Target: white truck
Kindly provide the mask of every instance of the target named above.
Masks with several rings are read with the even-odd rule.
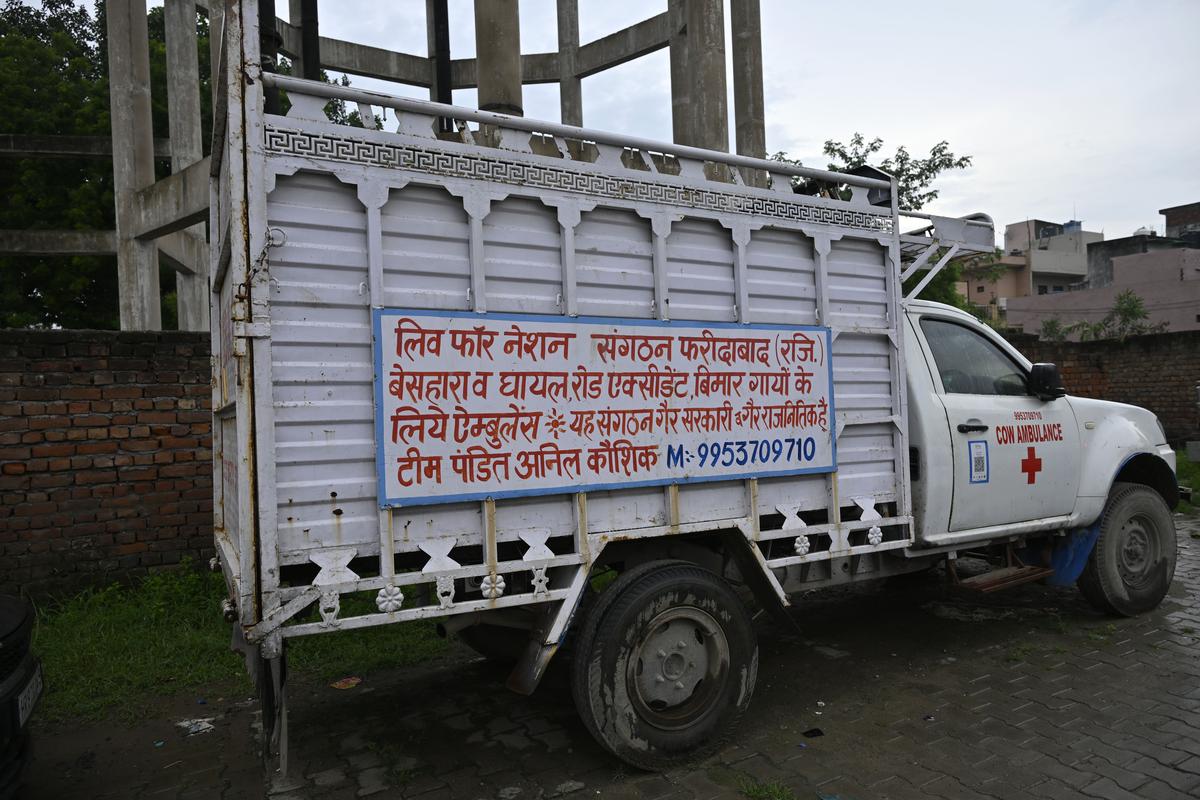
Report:
[[[285,759],[284,655],[289,638],[368,626],[437,621],[484,653],[511,659],[510,687],[530,693],[558,649],[567,644],[578,712],[601,745],[630,764],[655,769],[694,757],[724,736],[751,701],[759,659],[750,605],[786,620],[796,592],[913,572],[967,553],[989,558],[997,569],[961,582],[984,591],[1036,579],[1073,583],[1104,612],[1133,615],[1156,606],[1168,588],[1175,565],[1175,458],[1155,417],[1141,408],[1065,396],[1054,364],[1031,364],[988,327],[954,308],[912,299],[950,259],[993,251],[994,231],[986,215],[957,219],[902,212],[895,182],[881,173],[843,175],[262,73],[254,19],[240,17],[234,4],[226,16],[212,184],[215,540],[230,595],[225,612],[261,683],[269,742]],[[368,127],[333,124],[323,110],[332,99],[355,104]],[[287,114],[264,111],[268,91],[287,92]],[[925,272],[908,299],[901,283]],[[794,178],[822,191],[794,192]]]

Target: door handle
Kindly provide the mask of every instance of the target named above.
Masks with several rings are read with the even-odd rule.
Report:
[[[975,424],[961,423],[957,425],[957,430],[961,433],[984,432],[988,431],[988,426],[983,424]]]

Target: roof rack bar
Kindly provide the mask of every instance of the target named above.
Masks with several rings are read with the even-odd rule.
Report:
[[[583,128],[448,105],[315,81],[274,73],[262,73],[262,79],[265,85],[296,93],[363,103],[431,116],[467,120],[519,130],[667,154],[685,158],[714,162],[786,175],[810,178],[836,183],[873,188],[891,189],[892,182],[837,172],[793,166],[780,162]]]

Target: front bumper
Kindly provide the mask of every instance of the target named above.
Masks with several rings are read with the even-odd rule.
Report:
[[[29,735],[26,729],[30,714],[40,697],[42,689],[42,674],[40,661],[31,653],[26,653],[17,669],[0,684],[0,800],[7,800],[15,796],[19,788],[30,753]]]
[[[7,743],[20,737],[32,711],[40,697],[42,689],[42,676],[40,660],[31,653],[27,653],[18,666],[0,685],[0,742]]]

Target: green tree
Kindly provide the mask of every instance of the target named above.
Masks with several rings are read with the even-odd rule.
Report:
[[[1096,323],[1081,321],[1066,327],[1067,332],[1078,334],[1081,341],[1105,339],[1116,339],[1122,342],[1130,336],[1166,332],[1169,323],[1149,324],[1149,314],[1145,307],[1143,299],[1133,290],[1127,289],[1117,294],[1112,307],[1103,319]]]
[[[11,133],[34,134],[108,135],[107,84],[96,19],[68,0],[46,0],[40,10],[9,0],[0,9],[0,97],[7,112],[3,128]],[[60,325],[103,328],[116,327],[117,293],[114,257],[49,258],[0,256],[0,326]],[[111,167],[105,159],[68,159],[0,158],[0,185],[5,186],[5,202],[0,205],[0,229],[111,229],[113,225]]]
[[[42,0],[40,9],[15,0],[2,0],[0,7],[0,98],[7,112],[0,132],[45,135],[110,136],[104,3],[98,1],[93,12],[68,0]],[[115,328],[119,326],[116,259],[110,256],[36,257],[0,256],[0,327],[57,326],[77,328]],[[5,186],[5,203],[0,206],[0,229],[110,230],[114,227],[111,164],[107,159],[67,158],[0,158],[0,186]],[[154,135],[168,136],[164,24],[161,7],[148,12]],[[208,84],[209,46],[206,20],[197,17],[204,141],[208,140],[211,116]],[[174,327],[174,273],[164,266],[160,275],[164,293],[164,327]],[[156,164],[160,178],[170,170],[167,162]]]
[[[972,164],[972,156],[958,156],[950,150],[949,143],[943,140],[932,146],[927,157],[914,157],[904,145],[899,146],[894,153],[873,165],[892,175],[897,181],[899,206],[907,210],[919,210],[939,196],[939,192],[933,185],[937,178],[948,171],[964,169]],[[868,141],[862,134],[856,132],[847,143],[829,140],[824,143],[823,152],[830,160],[826,169],[835,172],[845,172],[868,164],[884,148],[883,140],[877,137]],[[921,298],[968,309],[969,305],[955,287],[963,277],[964,266],[958,262],[947,265],[922,291]],[[845,194],[837,187],[831,187],[825,182],[794,179],[796,190],[801,193],[845,198]],[[802,167],[802,161],[789,158],[785,152],[780,151],[769,157],[773,160]],[[974,260],[972,268],[980,269],[996,260],[993,255]],[[904,291],[910,291],[924,275],[920,272],[905,282]],[[940,252],[930,258],[930,263],[935,263],[942,256]]]
[[[944,140],[934,145],[925,158],[913,157],[904,145],[899,146],[893,155],[877,162],[877,166],[894,177],[898,185],[900,208],[910,210],[919,210],[939,197],[939,191],[931,187],[935,180],[945,172],[970,167],[972,156],[959,156],[950,151],[948,142]],[[834,160],[827,165],[830,171],[845,171],[871,163],[874,156],[883,149],[883,140],[877,137],[868,142],[862,134],[856,132],[846,144],[828,139],[823,146],[824,154]]]
[[[1066,340],[1071,330],[1071,325],[1064,325],[1061,320],[1056,317],[1049,317],[1042,320],[1039,335],[1040,339],[1053,342],[1062,342]]]

